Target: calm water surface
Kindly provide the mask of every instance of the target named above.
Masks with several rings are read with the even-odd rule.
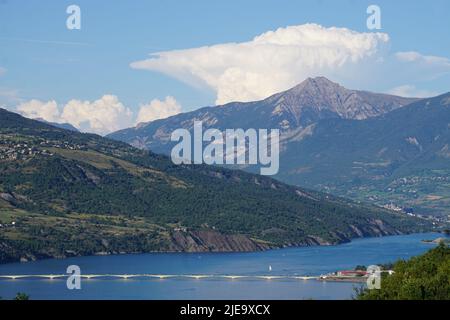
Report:
[[[35,262],[0,265],[0,275],[13,274],[64,274],[68,265],[79,265],[83,274],[160,274],[183,275],[189,274],[224,275],[277,275],[298,276],[318,275],[344,269],[352,269],[357,265],[367,265],[385,263],[407,258],[423,253],[434,246],[430,244],[422,243],[421,239],[436,239],[440,234],[429,233],[377,238],[358,239],[346,244],[328,247],[309,247],[284,249],[253,253],[151,254],[79,257],[62,260],[44,260]],[[351,299],[356,284],[327,282],[312,280],[199,279],[150,279],[106,280],[98,279],[82,280],[82,290],[68,290],[64,279],[45,280],[31,279],[33,280],[17,279],[15,280],[0,280],[0,296],[4,299],[12,298],[18,292],[25,292],[33,299]]]

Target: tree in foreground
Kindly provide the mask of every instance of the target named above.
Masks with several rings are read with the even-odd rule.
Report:
[[[19,292],[14,299],[15,300],[29,300],[29,296],[27,294],[23,293],[21,293]]]
[[[399,261],[394,264],[394,272],[391,276],[383,274],[381,284],[381,289],[369,290],[365,288],[356,290],[356,299],[363,300],[450,300],[450,247],[442,243],[439,246],[418,257],[414,257],[407,261]]]

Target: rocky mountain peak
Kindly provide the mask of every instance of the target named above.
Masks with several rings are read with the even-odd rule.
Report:
[[[286,91],[267,99],[277,106],[277,110],[283,110],[288,112],[298,120],[302,119],[302,113],[315,114],[319,118],[328,117],[332,114],[340,118],[355,119],[360,120],[380,115],[391,111],[415,101],[415,99],[398,97],[388,95],[348,89],[326,78],[322,77],[308,78],[296,86]]]
[[[337,83],[331,81],[325,77],[321,76],[320,77],[308,78],[296,86],[285,92],[291,94],[299,94],[306,92],[314,94],[325,91],[334,90],[345,89]]]
[[[141,148],[151,148],[156,151],[165,152],[172,131],[178,128],[190,129],[194,120],[202,120],[205,127],[210,128],[273,128],[280,129],[283,134],[298,132],[324,119],[337,118],[361,120],[382,115],[404,106],[417,100],[389,95],[348,89],[324,77],[307,78],[301,83],[287,91],[281,92],[261,101],[242,103],[230,103],[223,106],[202,108],[192,112],[176,115],[168,119],[164,119],[145,124],[135,128],[124,130],[111,134],[110,137],[130,143]]]

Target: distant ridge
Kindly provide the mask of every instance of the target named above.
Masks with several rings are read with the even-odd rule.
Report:
[[[72,131],[79,132],[79,130],[72,125],[68,123],[60,123],[50,122],[45,120],[41,118],[38,118],[34,120],[37,120],[43,122],[56,127],[63,129]]]
[[[307,79],[297,86],[261,101],[245,103],[231,103],[223,106],[209,107],[144,124],[136,128],[127,129],[110,134],[111,138],[123,141],[140,148],[151,150],[158,153],[169,154],[174,144],[170,140],[170,134],[177,128],[191,129],[194,120],[202,120],[205,128],[217,128],[221,130],[228,128],[271,128],[280,129],[281,135],[280,171],[276,178],[284,182],[376,204],[422,214],[446,215],[450,213],[450,117],[449,94],[427,99],[404,98],[395,96],[348,89],[323,77]],[[249,166],[242,169],[257,173],[259,167]]]
[[[327,245],[344,242],[356,237],[391,235],[430,229],[428,222],[405,215],[321,193],[287,185],[273,179],[240,171],[202,165],[174,165],[168,157],[137,149],[127,144],[95,135],[65,130],[0,109],[0,220],[8,232],[0,232],[0,262],[83,255],[167,251],[188,251],[192,252],[215,251],[254,251],[285,246]]]
[[[283,135],[300,130],[322,119],[334,118],[353,119],[361,120],[381,115],[418,100],[414,98],[406,98],[389,95],[347,89],[323,77],[307,79],[295,87],[260,101],[244,103],[236,102],[220,106],[203,108],[190,112],[176,115],[169,118],[142,124],[135,128],[125,129],[109,134],[108,137],[129,143],[137,147],[149,149],[157,152],[168,153],[171,146],[169,142],[171,131],[180,128],[191,129],[195,120],[202,120],[206,129],[212,127],[220,129],[233,128],[263,128],[280,129]]]

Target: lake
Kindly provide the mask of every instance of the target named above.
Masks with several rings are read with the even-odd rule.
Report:
[[[69,265],[78,265],[81,269],[82,274],[158,274],[181,275],[230,275],[253,276],[257,275],[282,276],[315,276],[343,269],[353,269],[357,265],[366,265],[386,263],[419,255],[434,247],[434,244],[421,243],[422,239],[434,239],[442,235],[431,233],[375,238],[357,239],[349,243],[333,246],[291,248],[251,253],[162,253],[127,255],[79,257],[59,260],[55,259],[24,263],[0,265],[0,275],[15,274],[64,274]],[[227,299],[351,299],[355,287],[362,284],[335,282],[326,282],[315,280],[283,279],[256,279],[252,278],[238,279],[213,278],[207,279],[172,278],[165,279],[82,279],[82,290],[67,290],[65,279],[30,279],[0,280],[0,296],[4,299],[11,299],[18,292],[25,292],[32,299]]]

